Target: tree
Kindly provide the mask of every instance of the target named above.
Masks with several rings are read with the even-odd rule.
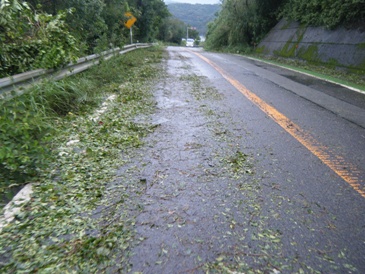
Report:
[[[60,11],[65,10],[73,10],[72,14],[69,13],[66,18],[66,23],[68,26],[70,31],[79,41],[82,52],[88,53],[92,53],[94,48],[97,46],[97,40],[101,38],[108,30],[108,27],[102,15],[104,9],[106,5],[104,0],[70,0],[66,1],[58,0],[29,0],[30,4],[40,10],[49,13],[55,14]]]
[[[181,39],[186,35],[186,27],[185,23],[177,19],[172,17],[169,17],[164,19],[160,28],[159,31],[157,38],[162,41],[176,44],[180,44],[181,43]]]
[[[26,2],[22,2],[15,0],[1,0],[0,6],[0,77],[11,75],[37,68],[55,68],[66,64],[75,59],[78,50],[75,38],[70,34],[65,23],[66,12],[60,12],[54,16],[43,12],[34,12]]]
[[[277,11],[285,0],[222,0],[222,8],[215,21],[209,24],[208,29],[206,44],[208,48],[213,48],[218,49],[224,47],[248,47],[253,46],[258,43],[263,36],[269,31],[271,27],[277,23]]]
[[[289,19],[299,21],[304,24],[318,26],[324,26],[330,29],[336,28],[338,25],[364,24],[365,18],[365,0],[325,0],[321,1],[313,0],[304,1],[296,0],[289,0],[285,6],[281,15]]]
[[[122,46],[130,34],[123,24],[124,15],[128,3],[131,11],[138,19],[134,29],[136,39],[142,41],[154,41],[160,34],[165,20],[170,16],[165,3],[161,0],[30,0],[26,1],[16,0],[0,0],[0,76],[10,75],[36,68],[51,68],[61,66],[75,59],[77,54],[79,56],[103,50],[109,47]]]
[[[120,46],[126,43],[128,33],[123,35],[125,29],[123,20],[125,12],[130,8],[125,6],[126,2],[123,0],[105,0],[105,6],[101,15],[107,27],[107,31],[104,34],[106,37],[107,44],[110,44],[114,46]]]
[[[139,11],[138,20],[136,23],[136,27],[138,28],[137,37],[140,41],[150,42],[157,38],[158,35],[163,24],[163,20],[169,17],[170,14],[165,3],[161,0],[133,0],[129,1],[130,6],[135,7]]]

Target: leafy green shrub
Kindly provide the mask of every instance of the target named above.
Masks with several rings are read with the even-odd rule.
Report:
[[[44,165],[47,157],[47,151],[43,144],[46,139],[49,127],[43,114],[31,108],[31,103],[28,96],[25,96],[13,101],[2,101],[0,105],[0,175],[1,189],[4,185],[17,184],[21,184],[37,174],[37,170]]]
[[[83,104],[90,99],[90,101],[94,101],[88,95],[88,90],[83,88],[84,86],[79,81],[75,80],[79,78],[72,78],[74,79],[65,80],[57,82],[56,81],[44,83],[36,88],[36,92],[34,93],[35,99],[38,103],[46,108],[49,115],[55,114],[59,116],[63,116],[70,112],[78,112]],[[88,87],[92,87],[92,83],[89,83]]]
[[[121,92],[120,86],[124,81],[129,83],[122,91],[122,100],[123,104],[133,101],[141,101],[142,95],[136,92],[134,85],[140,84],[139,77],[147,79],[156,73],[156,69],[150,64],[159,60],[162,53],[149,53],[149,49],[133,51],[125,55],[116,56],[108,61],[104,61],[84,73],[68,77],[60,81],[52,81],[42,82],[29,89],[27,93],[7,101],[0,101],[0,193],[13,185],[21,185],[29,181],[35,180],[38,172],[46,167],[52,161],[52,150],[58,145],[54,143],[54,137],[62,133],[62,125],[68,118],[89,113],[104,99],[106,94]],[[116,135],[120,142],[130,142],[138,146],[139,138],[131,136],[128,140],[122,139]],[[140,70],[141,59],[146,64]],[[133,110],[137,112],[142,102]],[[112,120],[106,124],[114,123]],[[71,111],[74,115],[69,116]],[[129,129],[133,129],[133,124]]]
[[[36,176],[39,170],[45,167],[49,161],[51,145],[49,137],[58,128],[51,122],[71,112],[76,113],[97,105],[101,98],[100,93],[94,87],[96,83],[80,76],[57,82],[45,82],[31,88],[28,93],[8,101],[1,101],[0,108],[0,192],[4,191],[9,185],[22,185]]]
[[[244,48],[249,47],[255,47],[266,34],[277,22],[277,13],[284,0],[273,0],[269,1],[263,0],[250,0],[246,1],[236,0],[227,0],[222,2],[222,7],[218,16],[215,21],[208,24],[208,29],[205,46],[209,49],[221,49],[228,46],[238,46],[243,45]]]
[[[307,25],[322,26],[332,29],[342,24],[363,23],[365,18],[365,2],[362,0],[324,0],[320,1],[316,0],[310,0],[306,1],[298,0],[289,0],[284,7],[281,16],[294,20],[295,20]]]
[[[77,51],[76,40],[68,31],[64,21],[67,12],[60,12],[54,16],[44,13],[37,13],[30,8],[26,2],[22,2],[15,0],[2,0],[0,4],[0,77],[3,77],[16,74],[38,68],[56,68],[75,60]]]
[[[122,198],[112,205],[105,202],[103,197],[110,197],[117,189],[108,187],[116,178],[116,170],[128,162],[128,158],[135,154],[131,148],[140,146],[143,142],[141,138],[153,130],[149,123],[134,123],[136,115],[146,115],[154,111],[155,105],[150,89],[153,80],[161,70],[161,66],[155,64],[160,61],[158,57],[162,54],[161,50],[149,51],[144,48],[127,54],[132,58],[114,57],[118,61],[111,60],[113,64],[119,62],[122,66],[110,68],[109,61],[97,67],[99,70],[83,72],[83,77],[70,77],[69,81],[80,87],[89,98],[86,104],[95,96],[97,100],[101,92],[108,93],[112,92],[115,96],[108,106],[107,110],[96,123],[87,115],[68,115],[61,120],[50,116],[57,131],[52,133],[52,145],[56,154],[48,168],[43,170],[33,187],[34,193],[25,210],[16,215],[16,220],[3,229],[0,240],[1,273],[18,273],[47,272],[66,273],[72,271],[90,273],[105,273],[114,268],[115,262],[113,254],[122,254],[121,261],[128,262],[128,252],[125,252],[134,238],[134,223],[123,213],[115,218],[102,209],[96,218],[86,213],[99,211],[99,205],[106,205],[105,209],[115,212],[121,208],[129,209],[135,197],[126,191],[130,186],[130,180],[122,180],[125,184],[120,188]],[[117,70],[119,74],[127,69],[131,75],[142,75],[146,67],[151,72],[150,66],[155,68],[150,79],[140,78],[114,82],[115,77],[111,82],[97,85],[97,89],[89,89],[91,83],[97,83],[93,76],[98,74],[101,70]],[[29,99],[23,98],[27,105],[31,104],[39,115],[49,111],[38,102],[36,90]],[[77,136],[80,141],[76,147],[68,147],[64,144]],[[134,66],[126,68],[122,65],[124,59],[134,59]],[[127,269],[128,263],[122,265],[117,269]],[[47,89],[39,85],[36,89]],[[101,223],[106,225],[99,229]],[[95,114],[91,107],[89,111]]]
[[[12,185],[22,185],[36,176],[39,170],[45,167],[49,161],[51,145],[49,137],[58,127],[51,122],[71,112],[76,113],[90,108],[97,105],[101,98],[102,94],[97,88],[96,82],[80,75],[75,77],[56,82],[55,81],[43,82],[31,88],[27,93],[8,101],[0,101],[0,194],[8,187]]]

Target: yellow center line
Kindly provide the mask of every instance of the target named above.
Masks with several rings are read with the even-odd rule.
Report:
[[[256,95],[239,82],[230,76],[221,68],[216,64],[200,54],[196,52],[190,51],[213,67],[217,71],[232,85],[246,97],[261,109],[265,113],[305,147],[352,187],[356,191],[365,199],[365,191],[360,188],[359,178],[360,172],[355,166],[347,162],[342,156],[336,155],[336,153],[330,150],[318,141],[308,132],[302,129],[283,114]]]

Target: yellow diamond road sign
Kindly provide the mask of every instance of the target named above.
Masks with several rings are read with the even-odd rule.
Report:
[[[127,17],[127,21],[125,22],[124,23],[125,26],[129,29],[133,26],[137,19],[133,16],[131,12],[127,12],[124,15]]]

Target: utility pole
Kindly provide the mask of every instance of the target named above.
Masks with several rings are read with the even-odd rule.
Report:
[[[188,25],[187,30],[187,40],[189,37],[189,30],[188,32],[189,29],[196,30],[196,27],[189,27]]]

